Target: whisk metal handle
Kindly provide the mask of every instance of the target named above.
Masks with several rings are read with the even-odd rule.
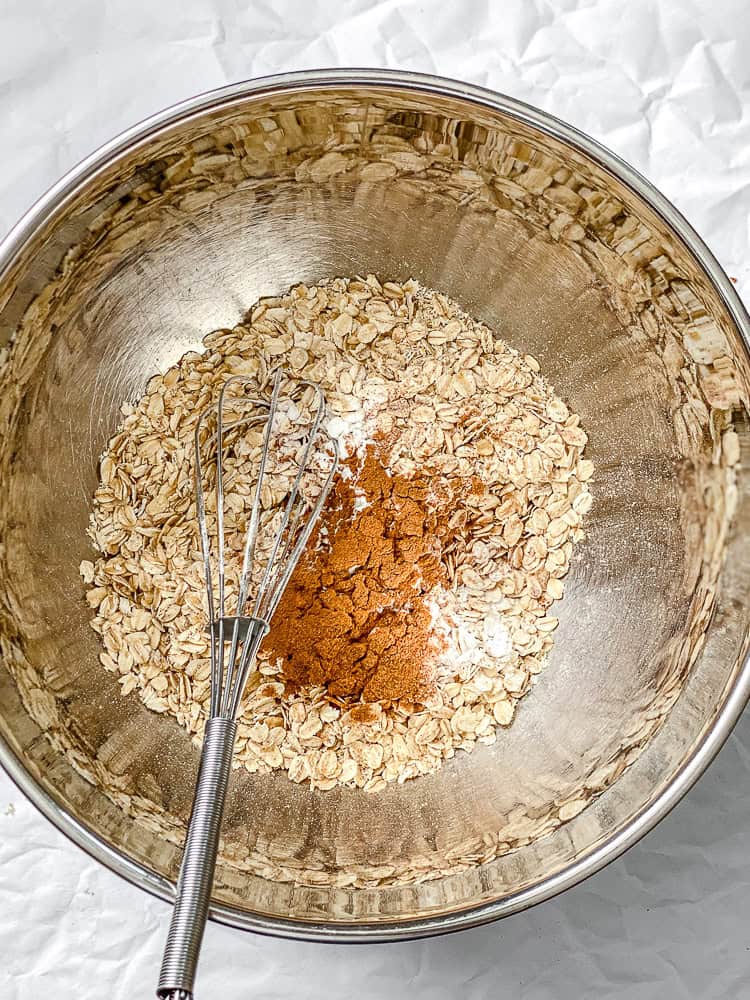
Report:
[[[196,968],[208,913],[218,849],[221,823],[230,773],[237,726],[233,720],[217,717],[209,720],[206,725],[199,773],[188,832],[177,887],[177,893],[161,967],[156,995],[163,1000],[191,1000]]]

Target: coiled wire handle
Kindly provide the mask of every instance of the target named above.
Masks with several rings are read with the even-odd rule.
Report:
[[[206,723],[199,773],[182,863],[176,889],[177,894],[163,957],[156,995],[163,1000],[191,1000],[196,968],[208,913],[219,841],[221,823],[229,780],[237,725],[233,720],[215,716]]]

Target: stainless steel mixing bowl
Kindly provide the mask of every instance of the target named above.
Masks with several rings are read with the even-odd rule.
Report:
[[[369,796],[348,790],[320,793],[290,783],[285,776],[233,776],[213,916],[240,927],[324,940],[377,940],[454,930],[508,914],[571,886],[634,843],[683,795],[726,739],[750,692],[747,654],[750,595],[748,452],[748,318],[718,263],[671,205],[619,159],[564,124],[507,98],[434,78],[368,71],[307,73],[233,86],[172,108],[117,138],[70,173],[23,218],[0,248],[0,340],[15,336],[0,402],[0,756],[20,786],[55,824],[99,860],[147,890],[170,897],[195,775],[197,753],[175,721],[149,711],[101,668],[77,567],[91,552],[85,533],[99,455],[117,423],[119,406],[214,328],[235,324],[256,297],[331,276],[370,272],[440,288],[540,362],[556,388],[583,417],[597,471],[589,534],[572,567],[552,661],[497,744],[459,755],[438,773]],[[347,886],[350,870],[371,873],[368,887]],[[731,466],[738,441],[745,464],[734,487]],[[435,876],[419,885],[392,884],[410,872]],[[726,430],[733,412],[738,438]]]

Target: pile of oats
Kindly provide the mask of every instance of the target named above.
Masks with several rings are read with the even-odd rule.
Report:
[[[123,405],[123,421],[101,461],[101,482],[94,498],[91,533],[100,556],[81,565],[95,630],[102,636],[102,666],[119,675],[123,695],[135,691],[151,710],[170,713],[197,739],[202,733],[209,701],[209,655],[203,573],[195,514],[193,434],[198,413],[213,403],[227,377],[242,373],[263,387],[278,366],[322,384],[330,411],[329,429],[349,455],[376,437],[392,442],[391,471],[406,476],[418,469],[467,481],[462,501],[452,516],[457,542],[445,556],[449,585],[433,594],[436,625],[448,640],[438,665],[438,689],[430,705],[379,704],[359,722],[318,687],[287,694],[280,664],[262,658],[247,688],[241,707],[235,764],[256,773],[285,768],[291,780],[327,790],[341,784],[373,791],[435,770],[458,751],[495,741],[497,726],[510,726],[518,701],[529,691],[551,648],[558,621],[550,609],[562,596],[574,544],[583,538],[582,519],[591,506],[592,463],[581,456],[587,440],[579,420],[545,383],[535,359],[515,352],[484,325],[467,317],[451,300],[412,281],[382,284],[372,275],[364,279],[336,279],[314,287],[296,286],[285,296],[260,300],[244,324],[206,336],[204,353],[190,353],[166,373],[154,377],[137,405]],[[234,496],[228,498],[237,540],[252,482],[242,479],[243,461],[257,443],[250,439],[234,449]]]

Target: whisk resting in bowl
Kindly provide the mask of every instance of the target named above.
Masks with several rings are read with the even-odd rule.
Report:
[[[205,575],[210,635],[210,708],[204,732],[200,768],[156,995],[163,1000],[191,1000],[196,968],[210,901],[223,811],[231,768],[241,697],[277,605],[313,530],[331,486],[339,461],[338,443],[324,430],[325,398],[321,387],[310,381],[293,379],[279,369],[272,378],[270,399],[230,396],[228,391],[252,384],[246,376],[233,376],[223,384],[215,413],[216,431],[207,438],[215,443],[215,570],[209,526],[205,466],[201,458],[209,409],[199,415],[195,431],[196,505]],[[263,426],[255,483],[245,535],[233,614],[226,614],[231,589],[227,582],[226,466],[226,437],[232,431],[233,447],[242,449],[243,432]],[[245,414],[227,423],[225,412],[228,408]],[[274,457],[274,488],[270,489],[269,457]],[[280,498],[269,504],[269,497],[280,490]]]

